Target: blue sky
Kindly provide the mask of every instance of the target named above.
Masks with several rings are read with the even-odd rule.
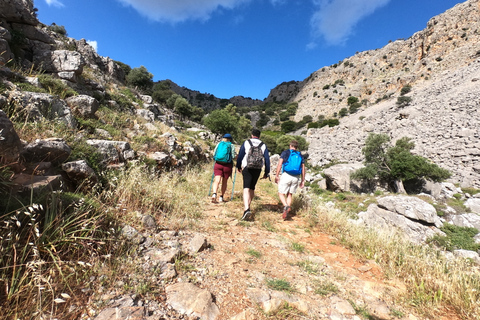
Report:
[[[263,100],[275,86],[285,81],[301,81],[320,68],[331,65],[358,52],[384,47],[390,40],[406,38],[425,28],[429,19],[464,1],[452,0],[35,0],[39,20],[46,25],[53,23],[65,26],[69,37],[88,40],[96,47],[99,54],[125,63],[134,68],[144,65],[154,76],[154,81],[169,79],[182,86],[205,93],[210,93],[220,98],[228,98],[238,95]]]

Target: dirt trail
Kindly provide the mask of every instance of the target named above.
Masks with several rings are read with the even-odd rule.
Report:
[[[247,309],[253,314],[252,319],[268,319],[246,295],[247,288],[259,288],[269,292],[267,282],[274,280],[285,280],[292,288],[290,294],[297,296],[306,302],[309,307],[309,316],[300,315],[283,318],[294,319],[334,319],[333,315],[340,312],[342,319],[360,319],[351,314],[342,314],[343,310],[337,310],[335,300],[352,301],[358,308],[367,309],[370,314],[392,312],[406,316],[394,319],[412,319],[407,317],[411,313],[399,306],[395,306],[392,296],[404,294],[405,290],[402,286],[386,279],[380,267],[374,261],[366,261],[355,256],[347,249],[340,245],[338,240],[328,235],[313,230],[302,217],[295,216],[289,221],[282,221],[280,201],[261,189],[276,187],[276,185],[268,186],[268,182],[260,183],[251,209],[255,214],[255,221],[251,222],[238,221],[243,211],[241,184],[237,176],[237,186],[234,198],[230,201],[230,184],[225,203],[211,203],[210,197],[205,199],[204,219],[202,227],[213,250],[197,256],[195,261],[204,268],[206,276],[202,281],[202,286],[209,289],[214,295],[221,312],[221,319],[227,319]],[[423,319],[419,317],[413,319]]]

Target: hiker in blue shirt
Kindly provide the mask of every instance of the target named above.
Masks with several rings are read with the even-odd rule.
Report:
[[[269,152],[266,145],[260,140],[260,136],[261,132],[257,129],[253,129],[251,133],[251,139],[247,139],[241,146],[238,156],[236,166],[239,172],[241,172],[243,177],[243,191],[244,211],[241,220],[253,220],[253,215],[250,209],[250,204],[254,197],[255,188],[261,173],[262,168],[265,166],[265,170],[263,179],[269,177],[270,169],[270,161]]]
[[[235,149],[232,143],[232,136],[227,132],[223,137],[222,141],[215,147],[214,152],[214,158],[215,162],[214,167],[214,176],[212,202],[217,202],[217,193],[220,182],[220,180],[222,181],[221,194],[219,198],[219,202],[224,202],[224,195],[226,191],[227,187],[228,178],[232,175],[233,163],[235,156]]]
[[[296,140],[292,140],[289,145],[289,149],[282,152],[277,167],[275,181],[278,185],[278,191],[279,197],[284,207],[282,218],[285,220],[289,219],[289,215],[291,211],[292,198],[300,182],[300,188],[304,188],[305,178],[305,168],[304,159],[298,150],[298,143]]]

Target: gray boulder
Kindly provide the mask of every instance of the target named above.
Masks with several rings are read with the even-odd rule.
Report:
[[[33,25],[37,25],[39,22],[34,11],[33,1],[21,0],[4,0],[0,2],[0,19],[5,20],[11,22],[16,22]]]
[[[95,113],[99,107],[99,102],[94,98],[90,96],[86,95],[79,95],[77,96],[70,97],[65,100],[68,106],[75,112],[79,114],[84,117],[89,118],[93,117]]]
[[[415,243],[425,243],[427,239],[432,237],[436,234],[443,234],[437,229],[428,227],[420,223],[415,222],[402,215],[381,208],[374,204],[370,204],[366,212],[362,212],[358,214],[359,218],[355,223],[363,224],[373,229],[388,232],[399,233],[403,235],[408,239]]]
[[[44,51],[34,56],[34,64],[43,68],[46,72],[53,73],[59,73],[60,76],[63,72],[72,73],[75,75],[80,75],[83,71],[83,67],[85,66],[85,62],[82,56],[79,52],[74,51],[62,50],[57,50],[53,51]],[[62,74],[71,78],[67,80],[72,81],[71,77],[66,74]]]
[[[10,103],[15,105],[19,111],[19,114],[24,116],[27,120],[36,121],[44,119],[53,120],[58,120],[66,124],[68,127],[73,128],[76,126],[76,122],[72,113],[65,101],[49,94],[43,93],[28,92],[12,91],[8,99]]]
[[[434,225],[439,228],[443,225],[438,216],[436,210],[433,206],[426,202],[418,198],[400,195],[395,196],[391,196],[383,197],[378,199],[378,206],[383,209],[402,215],[412,220],[424,222]]]
[[[479,214],[480,214],[480,198],[470,198],[465,201],[464,205],[468,208],[473,212]]]
[[[136,155],[128,142],[120,141],[98,140],[93,140],[87,140],[86,143],[96,148],[98,152],[102,155],[104,164],[108,164],[115,163],[124,162],[128,160],[132,160]]]
[[[455,215],[450,215],[448,219],[447,220],[448,223],[461,227],[465,227],[474,228],[478,229],[480,232],[480,215],[479,215],[475,213],[465,213],[467,214]]]
[[[94,183],[98,181],[98,177],[97,176],[92,168],[88,166],[87,162],[84,160],[75,161],[69,162],[62,164],[62,169],[67,173],[68,177],[78,184],[79,184],[87,180]]]
[[[327,186],[328,189],[333,191],[342,192],[352,191],[359,192],[364,192],[369,189],[366,185],[362,185],[362,183],[350,179],[350,174],[355,171],[363,167],[363,164],[359,163],[354,163],[352,164],[340,164],[332,166],[324,170],[324,174],[326,178]]]
[[[25,161],[30,162],[50,162],[57,165],[66,161],[71,153],[71,149],[62,138],[50,138],[48,139],[38,139],[31,143],[26,146],[22,151],[20,155]]]
[[[206,290],[200,288],[191,283],[178,283],[165,287],[167,297],[167,303],[174,309],[179,312],[188,316],[193,316],[208,320],[214,320],[218,318],[220,314],[220,311],[218,307],[214,302],[212,294]]]

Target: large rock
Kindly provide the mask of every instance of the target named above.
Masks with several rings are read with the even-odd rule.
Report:
[[[402,215],[408,218],[416,221],[425,222],[429,224],[433,224],[439,228],[442,226],[442,222],[440,220],[434,207],[428,203],[418,198],[400,195],[395,196],[391,196],[383,197],[378,199],[378,206],[383,209]]]
[[[22,174],[15,175],[12,181],[13,186],[12,190],[20,192],[29,195],[32,193],[36,195],[46,192],[48,193],[57,190],[61,190],[63,184],[63,180],[61,175],[46,176],[41,176],[26,174],[20,173]]]
[[[324,174],[326,178],[327,186],[328,189],[333,191],[342,192],[354,191],[357,192],[367,191],[369,189],[368,186],[364,185],[360,182],[351,180],[350,178],[350,174],[355,171],[363,167],[363,164],[359,163],[352,164],[340,164],[332,166],[324,170]]]
[[[94,116],[95,112],[99,109],[99,102],[94,98],[90,96],[86,95],[79,95],[70,97],[65,100],[68,106],[75,112],[86,118],[90,118]]]
[[[451,215],[447,220],[448,223],[461,227],[464,227],[475,228],[480,231],[480,217],[478,214],[472,213],[465,213],[467,214],[455,215]]]
[[[69,127],[73,128],[76,126],[76,122],[72,113],[65,101],[49,94],[43,93],[28,92],[12,91],[9,96],[9,103],[15,105],[20,115],[21,115],[27,120],[32,121],[36,121],[44,119],[53,120],[58,120],[64,123]]]
[[[478,198],[470,198],[463,204],[473,212],[479,214],[480,214],[480,199]]]
[[[72,73],[75,75],[80,75],[83,71],[83,67],[85,66],[85,62],[82,56],[79,52],[74,51],[62,50],[56,50],[54,51],[45,51],[34,56],[34,64],[47,72],[52,73]]]
[[[443,234],[437,229],[428,227],[420,223],[415,222],[400,214],[380,208],[375,204],[370,204],[366,212],[362,212],[358,214],[359,218],[355,223],[364,224],[373,229],[385,232],[390,232],[403,234],[406,238],[415,243],[425,243],[427,239],[431,238],[436,234]]]
[[[87,180],[90,182],[94,183],[98,181],[98,177],[97,176],[92,168],[88,166],[87,162],[84,160],[75,161],[69,162],[62,164],[62,169],[67,173],[68,177],[78,184],[80,184]]]
[[[0,19],[5,20],[11,22],[15,22],[33,25],[37,25],[39,22],[34,11],[33,1],[25,0],[2,0],[0,3]]]
[[[96,148],[103,158],[103,164],[112,164],[117,163],[124,162],[128,160],[132,160],[136,155],[128,142],[120,141],[98,140],[92,139],[94,140],[87,140],[86,143]]]
[[[214,302],[212,294],[206,290],[199,288],[193,284],[189,283],[176,283],[176,284],[168,286],[165,289],[167,297],[167,303],[179,312],[188,316],[192,316],[199,317],[206,320],[216,320],[220,314],[220,310]]]
[[[47,139],[38,139],[31,143],[27,145],[21,154],[25,161],[30,162],[45,162],[43,161],[51,162],[54,164],[59,164],[65,162],[71,154],[71,149],[66,143],[63,139],[57,138],[51,138]]]

